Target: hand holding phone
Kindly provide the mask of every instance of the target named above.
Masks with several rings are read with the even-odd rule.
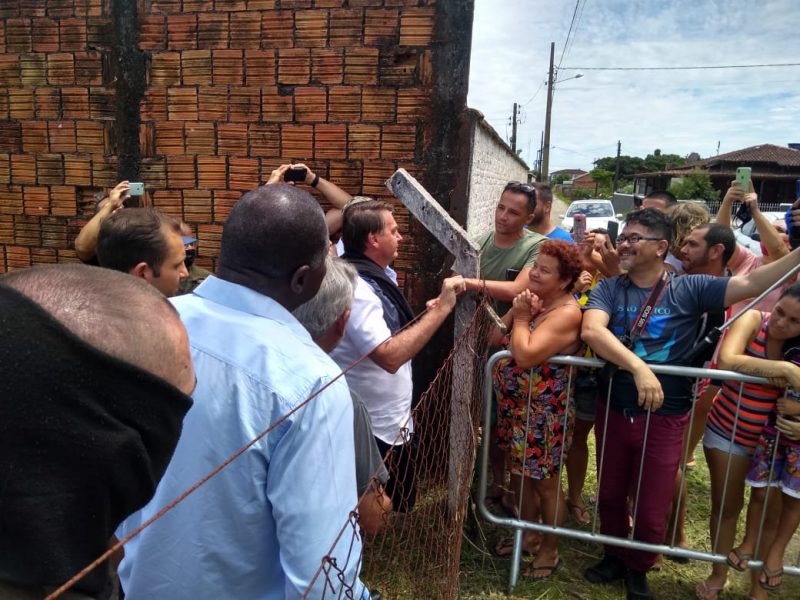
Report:
[[[291,182],[302,183],[306,180],[307,170],[305,167],[291,167],[285,171],[284,176],[284,182]]]
[[[574,237],[577,242],[581,242],[584,240],[586,232],[586,215],[582,214],[576,214],[573,218],[573,233]]]
[[[616,240],[618,235],[619,225],[618,221],[608,221],[607,224],[608,238],[612,246],[615,247],[616,245]]]
[[[751,173],[752,169],[749,167],[738,167],[736,171],[736,181],[738,185],[743,191],[745,194],[750,192],[751,177]]]

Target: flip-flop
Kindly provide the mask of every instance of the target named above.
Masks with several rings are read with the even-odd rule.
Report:
[[[554,575],[557,571],[561,569],[563,565],[563,560],[559,557],[554,565],[535,566],[531,563],[524,573],[524,576],[534,581],[538,581],[546,579]],[[534,574],[536,571],[545,572],[537,576]]]
[[[762,588],[768,591],[774,591],[781,587],[783,575],[783,569],[782,567],[774,571],[772,571],[765,566],[762,566],[761,572],[767,579],[762,581],[761,576],[759,574],[758,583]],[[777,584],[769,584],[769,580],[775,578],[779,578]]]
[[[509,537],[499,539],[494,548],[494,555],[503,558],[510,557],[513,553],[513,538]],[[533,551],[525,547],[525,541],[523,540],[522,554],[534,557],[538,551],[539,543],[536,543]]]
[[[698,600],[716,600],[720,592],[721,592],[728,586],[727,582],[721,586],[710,586],[705,579],[696,585],[695,592]]]
[[[587,525],[591,523],[591,514],[585,506],[566,500],[567,507],[574,521],[580,525]]]
[[[742,553],[738,548],[733,548],[726,558],[726,564],[737,571],[742,572],[747,570],[749,561],[753,558],[751,554]],[[732,554],[734,558],[731,558]]]

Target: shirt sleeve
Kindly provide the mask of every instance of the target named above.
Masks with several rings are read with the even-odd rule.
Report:
[[[707,275],[684,275],[684,277],[690,277],[687,281],[692,287],[691,292],[698,307],[698,312],[702,313],[710,311],[719,311],[725,308],[724,301],[726,289],[730,278]]]
[[[586,304],[585,310],[598,309],[610,315],[614,313],[614,299],[617,277],[601,280],[592,291]]]
[[[383,308],[380,300],[367,283],[358,278],[355,290],[351,313],[347,326],[347,335],[360,355],[370,354],[374,349],[392,335],[390,330],[384,319]]]
[[[540,249],[541,245],[545,242],[547,238],[542,237],[533,242],[527,254],[523,268],[528,268],[532,266],[538,256]]]

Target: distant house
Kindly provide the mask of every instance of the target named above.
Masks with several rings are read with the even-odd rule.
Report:
[[[550,180],[562,180],[565,182],[573,179],[576,177],[586,174],[587,172],[581,169],[562,169],[550,173]]]
[[[708,172],[714,187],[724,195],[735,176],[736,168],[742,166],[752,167],[752,181],[761,203],[770,203],[793,202],[795,198],[795,181],[800,178],[800,150],[797,143],[786,146],[763,144],[726,153],[709,158],[688,163],[682,166],[662,171],[636,174],[634,178],[635,194],[644,196],[655,190],[668,188],[673,179],[682,177],[693,170],[700,169]]]
[[[584,173],[573,178],[569,183],[573,190],[581,189],[585,189],[589,190],[593,193],[597,193],[599,184],[595,181],[590,173],[584,172]]]

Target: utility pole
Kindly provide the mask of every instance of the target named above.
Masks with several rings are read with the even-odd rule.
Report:
[[[621,145],[621,141],[618,141],[615,169],[615,173],[612,186],[612,195],[617,189],[619,179],[620,167]]]
[[[512,150],[516,155],[517,130],[517,118],[518,104],[514,102],[513,106],[512,121],[512,127],[511,146]]]
[[[536,168],[535,168],[540,180],[541,178],[542,154],[543,152],[543,132],[542,132],[539,149],[537,153]]]
[[[549,164],[550,142],[550,137],[551,115],[553,98],[554,76],[554,50],[555,44],[551,41],[550,54],[549,72],[548,76],[546,114],[544,135],[543,144],[541,176],[543,182],[549,181]]]

